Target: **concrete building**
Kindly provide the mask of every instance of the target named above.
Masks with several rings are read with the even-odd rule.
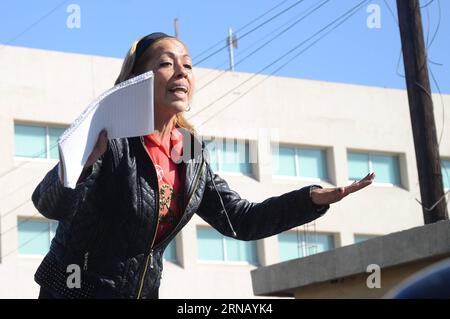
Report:
[[[389,298],[404,283],[411,282],[410,278],[430,266],[444,260],[450,268],[450,220],[445,220],[375,238],[359,243],[339,248],[310,256],[256,269],[251,272],[255,294],[261,296],[292,296],[303,299],[310,298],[331,298],[335,299],[350,298]],[[430,286],[441,290],[450,284],[446,278],[431,280]],[[446,298],[448,292],[440,291],[428,292],[428,297]],[[421,295],[416,291],[416,296]]]
[[[420,196],[406,91],[401,90],[324,82],[232,72],[226,72],[209,84],[221,71],[200,68],[195,70],[197,79],[197,94],[188,117],[202,135],[216,141],[211,153],[215,160],[214,168],[242,197],[255,202],[310,184],[319,184],[325,187],[342,186],[372,170],[377,172],[377,182],[369,188],[333,205],[327,214],[313,223],[285,233],[255,242],[238,242],[221,237],[197,216],[183,229],[167,252],[160,294],[162,298],[254,298],[250,271],[263,266],[347,245],[372,237],[412,228],[423,224],[422,209],[416,201]],[[77,117],[90,101],[112,86],[121,66],[120,59],[57,52],[9,46],[1,46],[0,69],[3,75],[0,81],[0,132],[2,139],[0,146],[0,253],[0,298],[35,298],[39,289],[33,280],[34,273],[48,246],[56,225],[40,216],[31,202],[31,194],[46,172],[58,163],[54,146],[59,134]],[[439,96],[434,96],[436,124],[439,133],[444,130],[440,147],[444,172],[450,173],[450,111],[443,115]],[[226,159],[239,157],[242,152],[250,153],[250,160],[237,165]],[[220,147],[220,138],[226,138],[226,144],[233,147]],[[443,95],[445,106],[450,105],[450,95]]]

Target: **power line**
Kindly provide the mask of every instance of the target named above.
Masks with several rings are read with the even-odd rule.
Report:
[[[55,7],[48,12],[42,16],[37,20],[13,37],[5,43],[5,45],[9,45],[10,44],[14,41],[16,40],[24,34],[29,31],[42,21],[45,19],[57,10],[66,3],[68,2],[68,0],[64,0]]]
[[[420,7],[422,9],[427,7],[434,2],[434,0],[430,0],[429,2],[424,5]]]
[[[426,43],[426,47],[429,48],[429,44],[430,32],[431,23],[430,22],[430,11],[428,6],[426,7],[427,23],[427,28]]]
[[[4,43],[5,46],[10,44],[35,27],[38,24],[52,14],[61,7],[68,2],[68,0],[64,0],[57,5],[30,25]],[[12,169],[8,170],[0,175],[0,179],[6,176],[15,170],[25,165],[32,161],[27,161],[17,166]],[[14,209],[9,211],[5,214],[0,215],[0,218],[2,218],[14,211],[23,206],[31,200],[26,200],[28,201],[22,203],[14,208]],[[0,260],[2,260],[19,249],[22,246],[35,239],[34,236],[33,238],[17,248],[13,251],[7,254],[0,257]],[[16,228],[22,223],[18,223],[17,225],[11,228],[0,234],[0,237],[6,233]],[[35,155],[31,158],[41,158],[41,155],[47,154],[47,149],[46,151]],[[24,221],[29,220],[39,214],[36,213]],[[49,150],[53,149],[53,147],[57,146],[57,142],[56,144],[52,146]],[[4,46],[1,47],[4,48]]]
[[[320,40],[327,35],[333,30],[350,18],[352,16],[349,16],[342,21],[331,30],[330,30],[325,34],[314,42],[309,46],[290,59],[285,63],[263,79],[257,83],[230,103],[204,121],[197,126],[201,127],[202,126],[216,116],[245,96],[251,91],[265,81],[274,74],[312,46]],[[443,126],[438,144],[440,144],[442,138],[444,127],[444,117],[445,119],[443,100],[442,95],[439,88],[439,84],[437,82],[431,69],[430,70],[433,80],[436,85],[438,89],[440,94],[443,111]],[[428,210],[432,210],[437,204],[449,194],[450,196],[450,191],[447,191],[440,199],[429,208],[423,207]],[[448,180],[450,180],[450,177],[446,169],[444,171]],[[419,204],[423,206],[421,202],[416,199]],[[448,199],[445,204],[448,205],[449,201]],[[355,11],[352,15],[356,13]]]
[[[45,150],[39,153],[36,153],[29,157],[26,157],[30,159],[25,160],[20,164],[0,174],[0,179],[8,175],[14,171],[34,161],[32,160],[34,159],[38,159],[42,158],[43,159],[48,159],[41,156],[47,154],[47,149],[45,149]],[[49,146],[48,152],[50,152],[54,148],[58,146],[58,144],[57,142]]]
[[[0,201],[1,201],[9,197],[17,192],[17,191],[22,190],[24,186],[29,185],[35,181],[39,180],[37,179],[42,179],[42,175],[40,173],[39,175],[32,178],[28,180],[27,181],[27,182],[20,185],[16,188],[8,193],[4,194],[0,197]]]
[[[201,123],[199,127],[203,126],[205,123],[209,121],[216,116],[221,113],[227,108],[235,103],[240,99],[247,95],[251,91],[269,78],[287,65],[291,62],[296,58],[305,52],[315,44],[338,27],[341,25],[357,12],[357,10],[355,12],[351,13],[351,15],[347,17],[337,25],[330,30],[312,43],[303,50],[298,53],[291,58],[264,78],[238,97],[216,113]],[[361,3],[347,12],[338,19],[340,19],[344,16],[348,14],[352,11],[359,8],[358,7],[369,0],[366,0]],[[324,29],[328,27],[336,21],[335,19],[331,24],[327,25]],[[311,37],[306,41],[302,41],[301,45],[308,41]],[[292,50],[287,53],[288,55]],[[294,47],[297,48],[298,46]]]
[[[28,199],[26,200],[20,204],[0,215],[0,218],[3,218],[14,212],[18,209],[24,206],[30,202],[32,201],[29,199]]]
[[[277,63],[285,57],[295,51],[303,45],[325,30],[332,25],[354,10],[359,8],[363,4],[370,0],[363,0],[358,4],[344,14],[327,25],[321,29],[305,40],[304,40],[288,51],[264,67],[242,82],[238,85],[229,90],[224,94],[200,110],[203,111],[209,108],[216,103],[221,100],[246,83],[272,66]],[[192,115],[189,119],[196,115],[200,113],[200,111]]]
[[[437,88],[440,97],[442,112],[442,127],[440,135],[438,142],[438,148],[440,148],[440,146],[442,139],[445,127],[445,107],[443,98],[442,93],[440,89],[440,87],[436,79],[432,70],[431,65],[429,69],[433,81]],[[450,177],[449,174],[445,168],[444,170],[443,170],[446,176],[448,181],[450,181]],[[450,200],[447,200],[447,205],[449,201]],[[433,206],[435,205],[432,205],[433,209],[434,208]],[[430,210],[432,209],[431,207]]]
[[[443,198],[442,175],[434,172],[441,169],[438,144],[436,134],[435,120],[433,113],[433,101],[427,64],[427,49],[424,42],[422,21],[419,0],[411,0],[407,1],[397,0],[397,7],[404,60],[407,87],[416,155],[419,176],[420,192],[421,192],[424,221],[427,224],[448,218],[447,209],[445,203],[439,203]],[[426,208],[431,205],[432,212]]]
[[[37,215],[39,213],[35,213],[35,214],[28,218],[20,221],[17,225],[10,228],[1,234],[2,236],[7,233],[14,229],[18,228],[21,224],[28,221]],[[24,202],[10,210],[5,213],[0,216],[4,217],[14,212],[19,208],[30,202],[30,200],[29,199]],[[5,174],[2,174],[0,177],[3,177],[14,170],[19,168],[28,163],[32,161],[29,161],[22,164],[20,166],[16,167]],[[45,152],[41,152],[41,153],[36,155],[35,157],[39,157],[45,153],[47,153],[46,149]],[[51,148],[57,147],[57,143],[56,142]],[[6,255],[2,257],[5,257],[10,254],[11,254],[11,252]]]
[[[15,229],[16,229],[22,224],[33,219],[39,215],[39,212],[37,212],[27,218],[21,219],[21,221],[19,222],[17,222],[17,224],[9,228],[0,234],[0,236],[4,236],[7,233]]]
[[[439,94],[441,103],[442,111],[442,127],[440,135],[438,142],[438,146],[440,146],[442,140],[445,124],[445,107],[441,90],[440,91],[440,87],[437,81],[431,68],[430,66],[430,74],[434,83],[435,84]]]
[[[30,239],[19,245],[14,249],[11,251],[0,257],[0,261],[2,261],[11,255],[18,251],[23,247],[35,240],[40,236],[46,233],[50,233],[51,229],[50,223],[52,222],[50,221],[48,221],[48,228],[42,231],[41,231]],[[26,219],[24,222],[28,222],[29,221],[34,218],[31,217],[31,218]],[[14,228],[18,228],[19,224],[18,225]],[[24,223],[22,222],[20,224]]]
[[[255,22],[269,13],[274,10],[281,6],[289,0],[284,0],[261,15],[254,19],[248,23],[241,27],[237,30],[234,32],[239,32],[244,29],[248,26]],[[193,58],[194,60],[201,56],[205,53],[211,50],[221,44],[228,39],[226,38],[224,39],[222,39],[215,44],[208,48],[204,50],[198,54]]]
[[[248,35],[280,16],[291,9],[304,1],[305,0],[300,0],[295,3],[272,17],[258,25],[243,35],[239,37],[240,40],[244,38]],[[194,66],[196,66],[202,62],[203,62],[220,52],[225,49],[228,48],[228,44],[226,44],[212,53],[207,56],[194,64]]]
[[[312,6],[305,11],[306,15],[302,16],[271,38],[258,47],[236,63],[235,66],[240,64],[265,47],[266,46],[276,40],[280,36],[288,31],[302,21],[307,18],[313,13],[325,5],[325,4],[331,0],[324,0],[318,6],[316,3],[316,7]],[[228,71],[224,70],[220,73],[214,78],[198,89],[196,93],[197,93],[214,82],[224,74]],[[311,9],[312,8],[311,12],[306,12]],[[198,111],[197,114],[202,111]],[[194,114],[192,116],[196,115]]]
[[[283,14],[304,1],[305,0],[300,0],[295,3],[267,20],[263,22],[251,30],[244,34],[241,38],[242,38],[249,34]],[[289,0],[285,0],[280,3],[274,7],[270,9],[263,14],[258,17],[239,29],[238,31],[244,29],[248,26],[282,5]],[[29,30],[32,27],[44,19],[59,8],[60,6],[69,1],[65,0],[53,9],[48,13],[42,17],[31,26],[21,33],[22,34]],[[0,179],[7,175],[33,161],[29,160],[31,161],[24,162],[17,166],[0,174]],[[30,158],[40,158],[46,151],[35,155]],[[57,146],[57,144],[50,147],[52,148]],[[202,60],[202,61],[206,60],[208,57]]]
[[[401,47],[399,52],[396,69],[396,73],[399,77],[404,78],[405,78],[405,75],[401,74],[399,71],[400,62],[401,62],[402,49]],[[383,0],[394,21],[397,25],[398,27],[398,21],[396,16],[391,7],[388,3],[387,0]]]
[[[427,12],[428,21],[427,42],[427,52],[431,47],[431,46],[434,41],[436,36],[439,31],[441,22],[441,13],[440,0],[438,0],[439,16],[439,20],[438,25],[432,37],[433,39],[431,43],[429,43],[429,23],[430,17],[429,19],[428,9]],[[394,21],[397,25],[398,27],[398,20],[391,7],[386,0],[383,0],[389,11]],[[400,65],[401,59],[402,49],[401,47],[399,54],[398,60],[397,63],[396,74],[401,77],[404,78],[405,76],[401,74],[398,70]],[[443,64],[435,62],[431,59],[432,58],[427,57],[428,62],[435,65],[439,66],[443,66]],[[428,5],[435,1],[434,0],[429,2],[427,6],[420,7],[423,8],[428,7]]]
[[[295,58],[299,56],[297,54],[294,58],[290,59],[287,63],[283,64],[282,68],[283,67],[289,63]],[[271,75],[275,73],[280,69],[281,69],[281,67],[276,70],[276,71],[271,73]],[[318,42],[319,40],[323,38],[322,36],[321,38],[313,43],[314,44]],[[244,96],[241,96],[237,99],[239,99]],[[312,45],[308,47],[309,49]],[[302,54],[305,50],[301,52]],[[339,24],[340,26],[343,22],[340,24]],[[55,144],[53,147],[56,146]],[[268,78],[267,76],[266,80]],[[365,2],[367,1],[362,1]],[[335,29],[334,27],[333,30]],[[248,93],[247,91],[246,94]],[[234,100],[233,103],[235,102]],[[33,215],[34,216],[37,214]],[[350,18],[349,16],[348,18]],[[203,123],[202,124],[203,126]],[[442,134],[441,135],[442,137]]]
[[[34,27],[45,19],[69,1],[68,0],[64,0],[57,5],[30,25],[6,42],[4,45],[8,45],[12,43],[12,42],[16,40],[24,34],[34,28]],[[19,168],[20,168],[32,161],[26,161],[15,167],[0,174],[0,179]],[[42,155],[46,154],[47,150],[44,151],[44,152],[34,155],[30,158],[41,158],[41,154]],[[49,150],[53,149],[53,147],[57,146],[57,144],[52,146],[51,146]],[[4,46],[3,45],[0,49],[4,48]]]
[[[19,222],[18,223],[17,225],[12,227],[8,229],[4,232],[0,234],[2,236],[7,233],[13,230],[18,228],[22,223],[26,222],[34,217],[40,213],[36,213],[30,217]],[[26,201],[17,206],[12,209],[1,215],[1,217],[4,217],[10,214],[15,211],[19,208],[30,202],[30,200],[26,200]],[[310,38],[305,41],[304,41],[299,45],[290,50],[287,54],[289,54],[296,49],[301,45],[312,38],[311,36]],[[319,31],[319,33],[314,34],[313,37],[321,32],[329,26],[339,20],[336,20],[324,28]],[[276,72],[283,67],[292,60],[292,59],[290,60],[275,71]],[[272,63],[267,66],[261,70],[261,72],[268,68],[269,67],[275,63]],[[307,49],[320,40],[322,37],[312,43]],[[368,1],[369,0],[364,0],[361,4],[356,7],[358,7],[363,3]],[[298,56],[300,54],[297,54],[294,58]],[[56,144],[51,147],[54,147],[58,144]],[[7,254],[11,254],[13,252],[11,252]],[[37,156],[44,154],[42,153]],[[301,52],[302,54],[305,50]],[[243,84],[242,82],[241,85]],[[247,91],[246,94],[248,93]],[[4,176],[3,174],[2,177]]]
[[[430,49],[430,48],[435,40],[438,32],[439,32],[441,23],[441,7],[440,2],[439,0],[437,1],[438,9],[438,21],[435,32],[432,37],[431,41],[428,44],[428,38],[427,41],[427,50]],[[434,1],[434,0],[430,2],[430,3]],[[427,8],[428,10],[428,7]]]
[[[430,66],[429,70],[434,83],[438,91],[439,96],[440,96],[442,111],[442,127],[438,143],[438,146],[440,146],[445,126],[445,106],[441,90],[438,82],[434,75],[434,74]],[[393,17],[394,21],[397,25],[399,28],[399,25],[395,15],[389,4],[388,4],[386,0],[384,0],[384,2],[388,8],[391,13],[392,18]],[[400,64],[402,48],[401,48],[397,64],[397,68],[396,70],[397,74],[403,78],[405,78],[405,76],[399,73],[398,69]],[[428,4],[420,8],[422,8],[426,7],[433,2],[435,1],[433,0],[428,3]],[[435,36],[437,33],[439,28],[436,29]],[[440,1],[438,0],[439,9],[440,7]],[[439,12],[439,17],[441,14],[439,10]],[[427,58],[430,63],[431,60]],[[438,23],[439,27],[440,23]],[[429,47],[427,47],[428,51]],[[431,98],[431,94],[429,94]]]
[[[297,5],[305,0],[300,0],[269,19],[265,21],[245,34],[244,36],[252,32],[261,26],[267,23]],[[26,165],[27,164],[32,162],[32,160],[24,162],[17,166],[0,174],[0,179],[8,175],[14,171]],[[267,42],[265,45],[261,46],[256,50],[255,50],[249,55],[248,55],[238,63],[240,63],[256,52],[264,46],[268,44]],[[39,158],[47,152],[46,150],[42,152],[31,157],[32,158]],[[285,1],[265,13],[264,15],[276,8],[287,1]],[[50,12],[49,14],[54,11],[63,4],[68,1],[64,1],[64,2]],[[56,143],[49,148],[52,149],[58,145]],[[330,0],[328,0],[318,6],[320,7]],[[252,23],[247,23],[242,29]],[[262,15],[253,21],[258,20]],[[297,19],[296,23],[301,22]],[[287,28],[291,28],[294,24]],[[287,32],[286,28],[283,32]],[[313,10],[314,12],[317,8]]]
[[[281,6],[289,0],[286,0],[281,2],[264,13],[258,17],[249,22],[243,26],[236,30],[236,32],[239,32],[243,30],[248,26],[249,26],[258,20],[272,11],[276,9]]]
[[[312,7],[307,8],[309,9],[304,10],[273,30],[263,36],[246,47],[241,49],[237,52],[236,57],[238,57],[242,55],[249,50],[262,41],[267,39],[270,36],[284,27],[288,25],[297,19]],[[225,65],[229,63],[229,62],[230,61],[226,60],[225,61],[215,67],[206,74],[199,78],[197,78],[197,81],[201,81],[202,79],[207,78],[208,75],[212,73],[218,69],[220,69]],[[195,91],[198,92],[198,90]]]

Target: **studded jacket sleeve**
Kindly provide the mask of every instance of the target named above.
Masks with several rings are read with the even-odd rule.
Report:
[[[37,210],[44,216],[48,218],[60,221],[75,214],[77,209],[87,193],[98,177],[102,166],[102,162],[108,157],[110,157],[111,150],[108,146],[108,151],[89,169],[87,171],[83,171],[75,189],[64,186],[59,177],[59,163],[51,170],[46,175],[42,181],[37,186],[32,195],[32,201]]]
[[[269,198],[259,203],[254,203],[241,198],[238,193],[230,189],[226,181],[217,175],[210,173],[208,176],[202,201],[197,213],[201,217],[220,232],[227,236],[233,237],[232,226],[236,234],[236,239],[247,240],[255,240],[271,236],[287,230],[294,227],[310,222],[323,215],[328,209],[330,205],[320,206],[313,203],[310,196],[310,192],[313,188],[322,186],[315,185],[309,186],[277,196]],[[228,214],[230,223],[228,222],[226,214]]]

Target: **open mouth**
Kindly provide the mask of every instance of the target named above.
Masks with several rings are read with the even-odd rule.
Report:
[[[176,86],[175,86],[169,89],[169,92],[174,93],[183,94],[187,94],[188,92],[188,90],[186,86],[178,85]]]

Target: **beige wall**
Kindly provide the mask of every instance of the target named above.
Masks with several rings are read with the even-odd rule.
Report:
[[[418,261],[404,265],[382,269],[380,274],[380,287],[367,288],[367,280],[371,273],[356,275],[344,278],[331,282],[318,283],[295,290],[293,294],[295,298],[300,299],[371,299],[388,298],[389,294],[396,289],[404,282],[426,268],[444,259],[443,257]]]
[[[210,104],[253,74],[227,72],[206,89],[200,88],[220,72],[197,68],[198,91],[188,116],[202,134],[252,139],[257,145],[258,164],[253,165],[255,177],[223,175],[232,188],[251,201],[261,201],[270,196],[277,195],[313,183],[318,183],[324,186],[343,185],[347,183],[347,149],[385,152],[400,154],[403,188],[376,185],[333,206],[327,215],[316,221],[316,231],[336,233],[340,245],[353,244],[353,234],[385,234],[423,224],[422,210],[414,199],[420,197],[406,91],[278,77],[269,78],[247,94],[247,90],[266,77],[258,76],[215,103]],[[1,48],[4,59],[0,59],[0,71],[7,76],[0,78],[0,132],[2,139],[0,146],[0,175],[14,169],[5,176],[0,178],[0,225],[1,233],[0,250],[3,257],[0,264],[0,298],[35,297],[38,288],[31,279],[40,260],[18,256],[15,251],[17,247],[17,216],[39,216],[30,201],[32,191],[45,174],[57,162],[44,160],[23,160],[14,158],[14,121],[64,125],[69,125],[94,97],[111,87],[119,71],[121,63],[119,59],[89,56],[7,46]],[[160,297],[198,298],[203,297],[229,297],[244,298],[253,296],[249,272],[254,266],[245,265],[207,264],[197,261],[195,225],[203,222],[197,216],[177,237],[180,266],[166,261]],[[323,147],[327,149],[330,184],[321,181],[273,178],[269,144],[278,141],[282,143]],[[258,251],[263,265],[279,262],[276,236],[258,242]],[[450,158],[450,133],[447,127],[441,145],[441,155]],[[438,96],[435,96],[435,114],[438,133],[442,127],[442,111]],[[450,104],[450,96],[444,95],[445,105]],[[448,111],[444,120],[450,124],[450,115]]]

